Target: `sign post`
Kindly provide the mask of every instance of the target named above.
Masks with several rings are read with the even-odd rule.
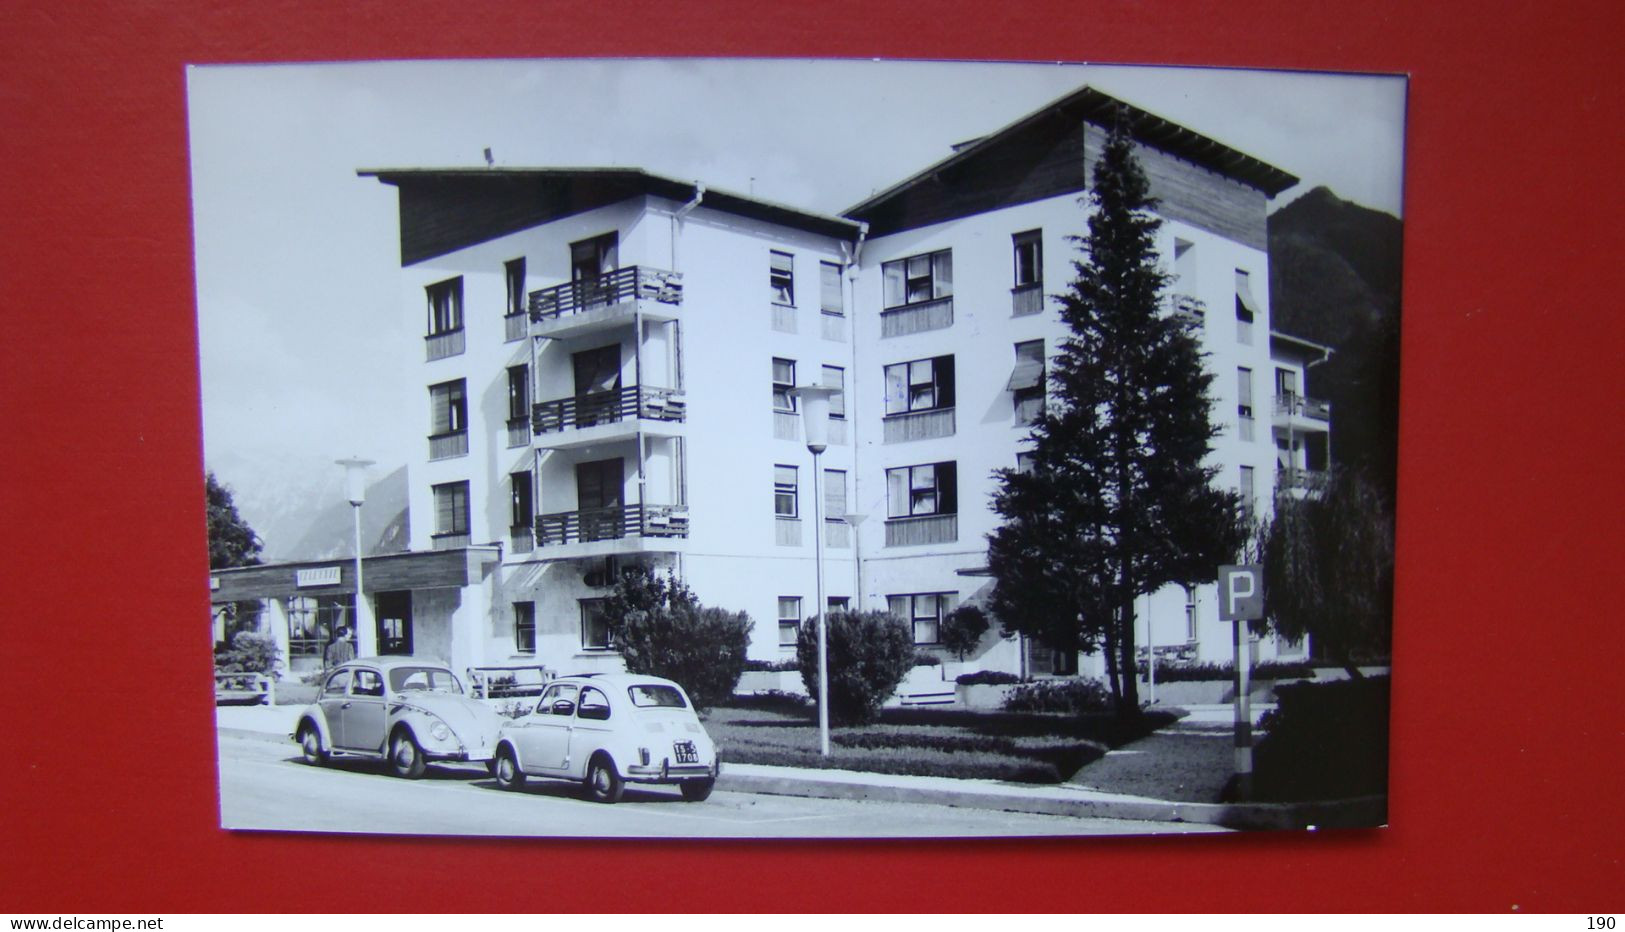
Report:
[[[1218,568],[1219,609],[1220,619],[1233,622],[1235,646],[1235,705],[1234,709],[1236,790],[1241,801],[1252,796],[1252,743],[1249,693],[1251,657],[1248,649],[1247,622],[1263,618],[1263,586],[1262,567],[1255,564],[1241,565],[1223,565]]]

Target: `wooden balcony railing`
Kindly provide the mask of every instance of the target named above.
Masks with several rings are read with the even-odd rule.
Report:
[[[529,313],[532,321],[544,321],[611,306],[634,299],[646,299],[674,305],[681,304],[682,286],[680,273],[631,265],[591,279],[585,279],[531,292],[529,296]]]
[[[466,347],[466,333],[461,327],[447,332],[427,335],[425,339],[426,351],[426,361],[431,361],[465,353]]]
[[[687,508],[678,506],[633,504],[540,515],[536,521],[536,546],[540,547],[632,537],[686,537],[688,532]]]
[[[1275,395],[1275,413],[1280,416],[1299,416],[1315,420],[1330,421],[1330,402],[1293,393]]]
[[[1204,302],[1190,295],[1175,293],[1168,295],[1168,305],[1170,312],[1174,315],[1199,324],[1204,319],[1206,310]]]
[[[885,547],[908,546],[935,543],[949,543],[957,541],[957,514],[888,518],[885,524]]]
[[[671,389],[643,386],[629,386],[620,389],[575,396],[536,403],[533,407],[531,422],[532,431],[538,434],[590,427],[635,418],[679,422],[685,419],[686,405],[681,393]]]
[[[1042,312],[1044,305],[1044,297],[1043,288],[1041,282],[1017,286],[1012,289],[1012,316],[1026,316]]]
[[[881,314],[882,338],[947,328],[954,324],[953,300],[951,296],[927,302],[884,309]]]
[[[429,436],[429,460],[438,460],[467,455],[469,450],[468,435],[466,430]]]

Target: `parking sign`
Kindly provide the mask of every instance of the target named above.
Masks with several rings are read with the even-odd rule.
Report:
[[[1223,621],[1256,620],[1263,617],[1263,588],[1262,569],[1259,564],[1220,566],[1218,570],[1219,616]]]

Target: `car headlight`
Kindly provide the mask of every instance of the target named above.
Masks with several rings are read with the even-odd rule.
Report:
[[[430,734],[435,740],[444,741],[450,738],[451,734],[450,730],[443,721],[436,720],[430,726]]]

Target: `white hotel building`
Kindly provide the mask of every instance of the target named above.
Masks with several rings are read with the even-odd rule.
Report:
[[[757,622],[749,656],[766,661],[793,657],[794,623],[816,612],[811,461],[790,387],[817,381],[838,388],[829,447],[821,460],[827,595],[832,606],[891,610],[911,623],[920,651],[937,651],[938,622],[954,605],[984,596],[994,469],[1019,467],[1030,416],[1043,401],[1043,368],[1067,332],[1046,295],[1066,289],[1086,215],[1080,203],[1117,101],[1087,87],[979,140],[835,217],[626,168],[377,169],[361,172],[399,190],[403,312],[423,321],[422,384],[425,438],[410,468],[410,554],[368,558],[364,586],[378,626],[361,634],[361,648],[436,656],[457,668],[536,661],[564,673],[618,668],[598,607],[616,567],[638,561],[677,573],[705,603],[747,612]],[[1211,454],[1223,481],[1266,508],[1278,483],[1310,486],[1326,464],[1329,411],[1299,394],[1305,371],[1326,349],[1270,331],[1266,229],[1268,199],[1296,182],[1291,175],[1194,132],[1133,108],[1141,157],[1164,220],[1159,245],[1172,278],[1169,312],[1199,317],[1222,431]],[[261,600],[267,629],[309,635],[310,618],[339,618],[353,605],[354,584],[344,560],[216,572],[215,602]],[[1229,624],[1219,622],[1211,588],[1169,588],[1140,601],[1154,643],[1212,662],[1232,659]],[[1030,675],[1075,672],[1079,661],[999,632],[997,623],[959,670],[998,669]],[[1263,641],[1257,659],[1302,655],[1303,646]]]

